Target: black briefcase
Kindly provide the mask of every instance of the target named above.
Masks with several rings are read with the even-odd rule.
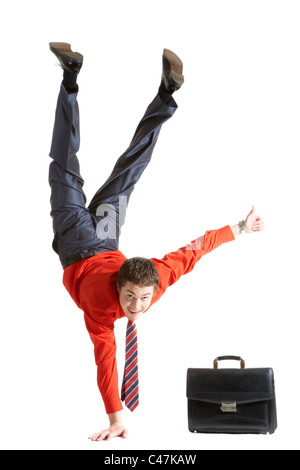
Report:
[[[273,368],[245,368],[245,362],[238,356],[221,356],[214,360],[214,369],[188,369],[187,376],[188,420],[189,431],[197,433],[263,434],[273,434],[277,427],[276,401]],[[217,368],[220,360],[236,360],[240,361],[241,368]]]

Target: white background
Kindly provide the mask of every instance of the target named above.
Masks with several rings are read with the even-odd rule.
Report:
[[[12,0],[1,5],[1,295],[0,358],[1,362],[0,445],[1,449],[82,449],[111,451],[117,449],[299,449],[299,242],[298,168],[300,112],[300,6],[298,1],[236,0],[171,0],[58,1]],[[126,256],[160,257],[212,229],[235,223],[244,218],[254,204],[265,220],[266,228],[263,233],[238,238],[202,259],[193,272],[180,280],[138,323],[140,363],[140,405],[134,414],[124,410],[124,420],[129,429],[129,438],[99,443],[89,442],[88,436],[107,427],[107,419],[97,386],[92,344],[85,329],[82,312],[76,307],[62,285],[62,271],[57,256],[51,249],[52,231],[47,175],[54,114],[62,73],[48,47],[49,41],[65,41],[84,54],[85,60],[79,79],[82,141],[79,155],[88,201],[109,174],[115,161],[126,148],[146,107],[155,95],[160,82],[162,49],[166,47],[175,51],[183,59],[186,82],[176,97],[179,108],[174,116],[163,128],[151,162],[131,199],[120,248]],[[194,435],[188,432],[185,387],[187,367],[212,367],[213,358],[224,354],[242,355],[248,367],[273,367],[276,381],[278,416],[278,430],[271,436]],[[126,320],[116,323],[119,369],[122,376]]]

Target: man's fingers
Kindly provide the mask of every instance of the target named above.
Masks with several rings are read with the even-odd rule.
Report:
[[[96,441],[109,440],[108,438],[109,434],[109,431],[105,431],[107,432],[102,432],[96,440]]]
[[[264,223],[261,221],[254,223],[253,226],[253,230],[256,231],[260,231],[264,229]]]
[[[97,433],[89,437],[92,441],[98,441],[105,440],[107,436],[109,433],[109,431],[102,431],[104,432]]]

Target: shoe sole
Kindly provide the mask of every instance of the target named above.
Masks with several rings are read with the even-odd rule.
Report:
[[[180,58],[173,52],[167,49],[164,49],[163,54],[163,55],[169,63],[171,68],[170,72],[171,76],[176,83],[181,86],[184,82],[184,77],[182,74],[183,68],[183,64]]]
[[[70,61],[74,64],[81,64],[83,61],[83,55],[77,52],[73,52],[71,49],[71,45],[67,43],[60,42],[58,43],[50,43],[50,49],[58,58],[62,57],[68,61]]]

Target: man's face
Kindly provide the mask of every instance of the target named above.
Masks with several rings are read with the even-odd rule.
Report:
[[[136,321],[149,307],[151,303],[152,298],[154,294],[154,286],[140,286],[127,281],[125,285],[119,289],[119,300],[122,308],[126,317],[131,321]]]

